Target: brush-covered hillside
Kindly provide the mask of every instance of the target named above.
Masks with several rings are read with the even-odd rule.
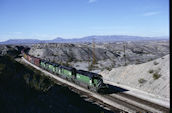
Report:
[[[167,40],[158,40],[156,41],[131,41],[123,42],[103,43],[95,43],[95,46],[91,43],[57,43],[37,44],[33,45],[30,49],[29,54],[52,62],[58,63],[69,66],[72,66],[78,69],[82,69],[92,71],[98,70],[96,71],[99,72],[105,69],[109,70],[113,68],[131,64],[139,64],[147,62],[164,56],[165,55],[169,54],[169,41]],[[95,63],[92,63],[94,58]]]
[[[114,68],[110,71],[106,70],[102,72],[99,73],[104,76],[102,77],[107,80],[111,81],[115,83],[125,85],[130,87],[139,89],[158,96],[169,99],[170,95],[169,74],[169,55],[167,55],[165,56],[160,58],[146,63],[136,65],[132,65],[124,66],[118,68]]]

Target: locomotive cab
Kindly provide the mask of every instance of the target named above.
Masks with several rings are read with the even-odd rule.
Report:
[[[99,77],[93,77],[92,80],[93,85],[96,87],[100,87],[100,86],[103,82],[103,80]]]
[[[92,78],[92,83],[95,90],[97,91],[102,88],[103,82],[102,76],[96,73],[92,73],[93,77]]]

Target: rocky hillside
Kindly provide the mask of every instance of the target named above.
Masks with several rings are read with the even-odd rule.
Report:
[[[104,76],[102,77],[107,80],[115,82],[115,83],[124,85],[129,86],[133,88],[138,88],[136,89],[142,90],[155,95],[169,99],[170,94],[169,79],[169,55],[167,55],[163,57],[146,63],[136,65],[132,65],[124,66],[118,68],[114,68],[110,71],[106,70],[102,72],[99,73]]]
[[[22,49],[26,47],[26,46],[12,45],[0,45],[0,56],[6,55],[10,55],[11,56],[16,57],[20,54]]]
[[[140,41],[134,42],[128,41],[124,43],[125,42],[104,43],[96,43],[95,45],[95,49],[93,49],[93,45],[90,43],[77,43],[73,44],[65,43],[60,43],[40,44],[36,44],[32,46],[29,52],[29,54],[30,54],[37,57],[48,60],[52,62],[60,63],[72,66],[78,69],[91,70],[99,70],[110,69],[115,67],[119,67],[124,65],[133,64],[138,64],[153,60],[154,59],[159,58],[169,53],[169,41],[165,40],[166,41],[160,40],[162,41]],[[95,57],[96,62],[93,67],[93,65],[91,65],[93,60],[94,55]]]

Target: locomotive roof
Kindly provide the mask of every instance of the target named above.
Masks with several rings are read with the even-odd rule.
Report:
[[[95,77],[102,78],[102,76],[96,73],[91,72],[83,70],[77,70],[77,73],[88,76],[92,78]]]
[[[76,70],[76,69],[72,67],[62,66],[61,64],[60,68],[64,68],[64,69],[72,71],[70,70]]]
[[[47,63],[54,66],[59,66],[59,64],[48,62],[46,60],[46,64]]]

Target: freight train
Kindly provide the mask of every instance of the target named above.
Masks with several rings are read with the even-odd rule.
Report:
[[[96,73],[86,71],[82,70],[78,70],[72,67],[69,67],[65,66],[55,63],[49,62],[45,60],[32,56],[28,54],[22,50],[21,52],[23,57],[28,61],[33,64],[43,69],[48,71],[53,74],[74,83],[90,90],[96,92],[98,92],[107,87],[103,82],[102,76]]]

